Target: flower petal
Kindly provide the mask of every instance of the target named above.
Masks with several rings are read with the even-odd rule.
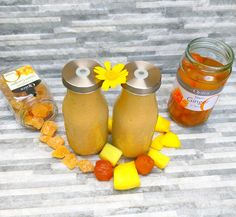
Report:
[[[97,66],[94,68],[94,72],[98,74],[105,74],[106,72],[106,71],[103,67]]]
[[[117,72],[117,73],[122,71],[125,66],[124,64],[115,64],[117,65],[113,66],[112,71]]]
[[[106,79],[105,75],[101,74],[99,74],[95,76],[97,79],[102,80],[106,80]]]
[[[110,82],[107,80],[105,80],[102,85],[102,89],[105,91],[109,91],[108,90],[110,86]]]
[[[125,76],[129,75],[128,74],[128,71],[126,69],[122,71],[121,70],[120,75]]]
[[[109,61],[105,61],[104,64],[106,70],[109,71],[111,70],[111,63]]]
[[[117,80],[112,80],[114,81],[110,81],[110,84],[111,88],[115,88],[116,86],[120,84],[121,83]]]

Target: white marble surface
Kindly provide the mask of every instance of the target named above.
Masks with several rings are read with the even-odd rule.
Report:
[[[185,129],[172,122],[172,130],[178,134],[183,144],[182,150],[166,149],[162,151],[171,157],[170,165],[163,172],[155,168],[151,174],[146,177],[141,177],[141,188],[124,192],[113,191],[113,182],[98,182],[92,174],[87,175],[83,174],[77,169],[70,171],[58,160],[51,157],[51,149],[38,141],[39,133],[29,131],[16,124],[2,97],[0,99],[1,116],[0,121],[0,147],[1,151],[0,166],[0,216],[63,216],[67,217],[74,216],[121,216],[128,217],[133,216],[137,217],[142,216],[180,217],[219,216],[231,217],[236,216],[236,114],[235,108],[236,104],[235,87],[236,76],[232,75],[209,121],[203,126]],[[166,104],[174,76],[166,73],[163,77],[163,83],[157,94],[159,102],[160,114],[168,118],[166,110]],[[58,74],[51,73],[43,76],[50,86],[60,109],[61,103],[66,90],[62,85]],[[105,94],[110,109],[120,91],[112,91]],[[57,119],[59,127],[59,134],[65,135],[61,111]],[[99,158],[93,156],[88,158],[94,162]]]
[[[0,217],[14,216],[49,217],[156,217],[236,217],[236,76],[234,67],[232,75],[209,120],[204,126],[185,129],[172,122],[172,130],[178,134],[184,146],[179,150],[167,149],[163,151],[171,157],[170,165],[163,172],[155,168],[149,176],[141,178],[142,184],[141,188],[129,191],[119,192],[113,190],[112,182],[97,182],[92,173],[88,175],[81,174],[78,169],[70,171],[56,159],[51,158],[49,148],[38,141],[38,133],[32,132],[23,128],[16,123],[1,95],[0,104]],[[180,0],[176,1],[128,0],[0,0],[0,64],[2,69],[17,64],[30,63],[39,71],[41,76],[46,79],[52,91],[60,110],[57,120],[60,127],[59,134],[65,135],[61,111],[61,104],[65,91],[60,79],[60,71],[63,65],[71,59],[88,57],[102,61],[108,59],[115,63],[136,60],[144,60],[149,61],[161,67],[163,74],[163,83],[157,94],[160,108],[160,114],[168,118],[166,106],[172,84],[180,57],[189,41],[194,38],[202,36],[207,36],[224,40],[236,49],[236,0]],[[106,97],[110,110],[120,90],[106,93]],[[94,156],[89,158],[95,162],[99,157]]]

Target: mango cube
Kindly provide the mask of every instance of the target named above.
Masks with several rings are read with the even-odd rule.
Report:
[[[172,132],[169,132],[165,134],[161,140],[161,142],[164,147],[171,148],[179,148],[181,147],[181,143],[177,135]]]
[[[160,132],[169,132],[170,130],[170,121],[166,119],[159,115],[157,121],[155,128],[155,131]]]
[[[112,119],[113,118],[109,117],[108,122],[108,132],[111,133],[112,133]]]
[[[134,161],[132,161],[130,162],[121,164],[117,166],[114,170],[114,189],[119,190],[126,190],[138,187],[140,187],[140,178],[136,169]]]
[[[150,148],[149,152],[148,153],[149,156],[153,159],[155,164],[158,168],[163,169],[167,166],[170,160],[170,158],[169,157],[154,149]]]
[[[158,136],[152,141],[151,148],[155,149],[159,151],[163,148],[163,145],[161,141],[164,135],[160,135]]]
[[[114,166],[116,165],[122,155],[122,151],[114,146],[108,143],[103,147],[103,148],[99,155],[101,159],[106,160],[107,160]]]

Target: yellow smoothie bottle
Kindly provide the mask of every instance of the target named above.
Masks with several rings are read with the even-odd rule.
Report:
[[[159,69],[150,63],[142,61],[137,61],[126,64],[125,68],[128,72],[127,82],[122,85],[122,90],[120,95],[115,103],[113,111],[113,117],[112,138],[113,144],[122,150],[124,156],[129,157],[135,157],[148,151],[149,147],[151,143],[158,114],[158,107],[155,92],[159,89],[161,82],[161,74]]]
[[[62,79],[63,83],[67,89],[67,92],[63,102],[63,111],[64,121],[68,143],[75,152],[80,155],[89,155],[98,153],[103,147],[107,140],[108,130],[107,121],[108,123],[108,107],[105,99],[101,92],[100,88],[103,82],[95,78],[94,66],[95,67],[100,65],[96,62],[88,59],[83,59],[81,60],[75,60],[70,62],[65,65],[62,71]]]

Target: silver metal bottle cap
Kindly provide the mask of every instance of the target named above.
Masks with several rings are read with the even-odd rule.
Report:
[[[64,85],[64,86],[73,91],[82,93],[86,93],[94,91],[100,87],[102,86],[103,81],[99,80],[95,77],[94,67],[99,66],[100,66],[97,62],[89,59],[82,59],[78,60],[74,60],[67,63],[64,67],[62,71],[62,81]]]
[[[127,81],[125,84],[122,84],[122,87],[127,90],[133,93],[138,94],[148,94],[153,93],[158,90],[161,84],[161,73],[159,68],[148,62],[142,61],[135,61],[127,64],[126,64],[125,68],[128,72]]]

